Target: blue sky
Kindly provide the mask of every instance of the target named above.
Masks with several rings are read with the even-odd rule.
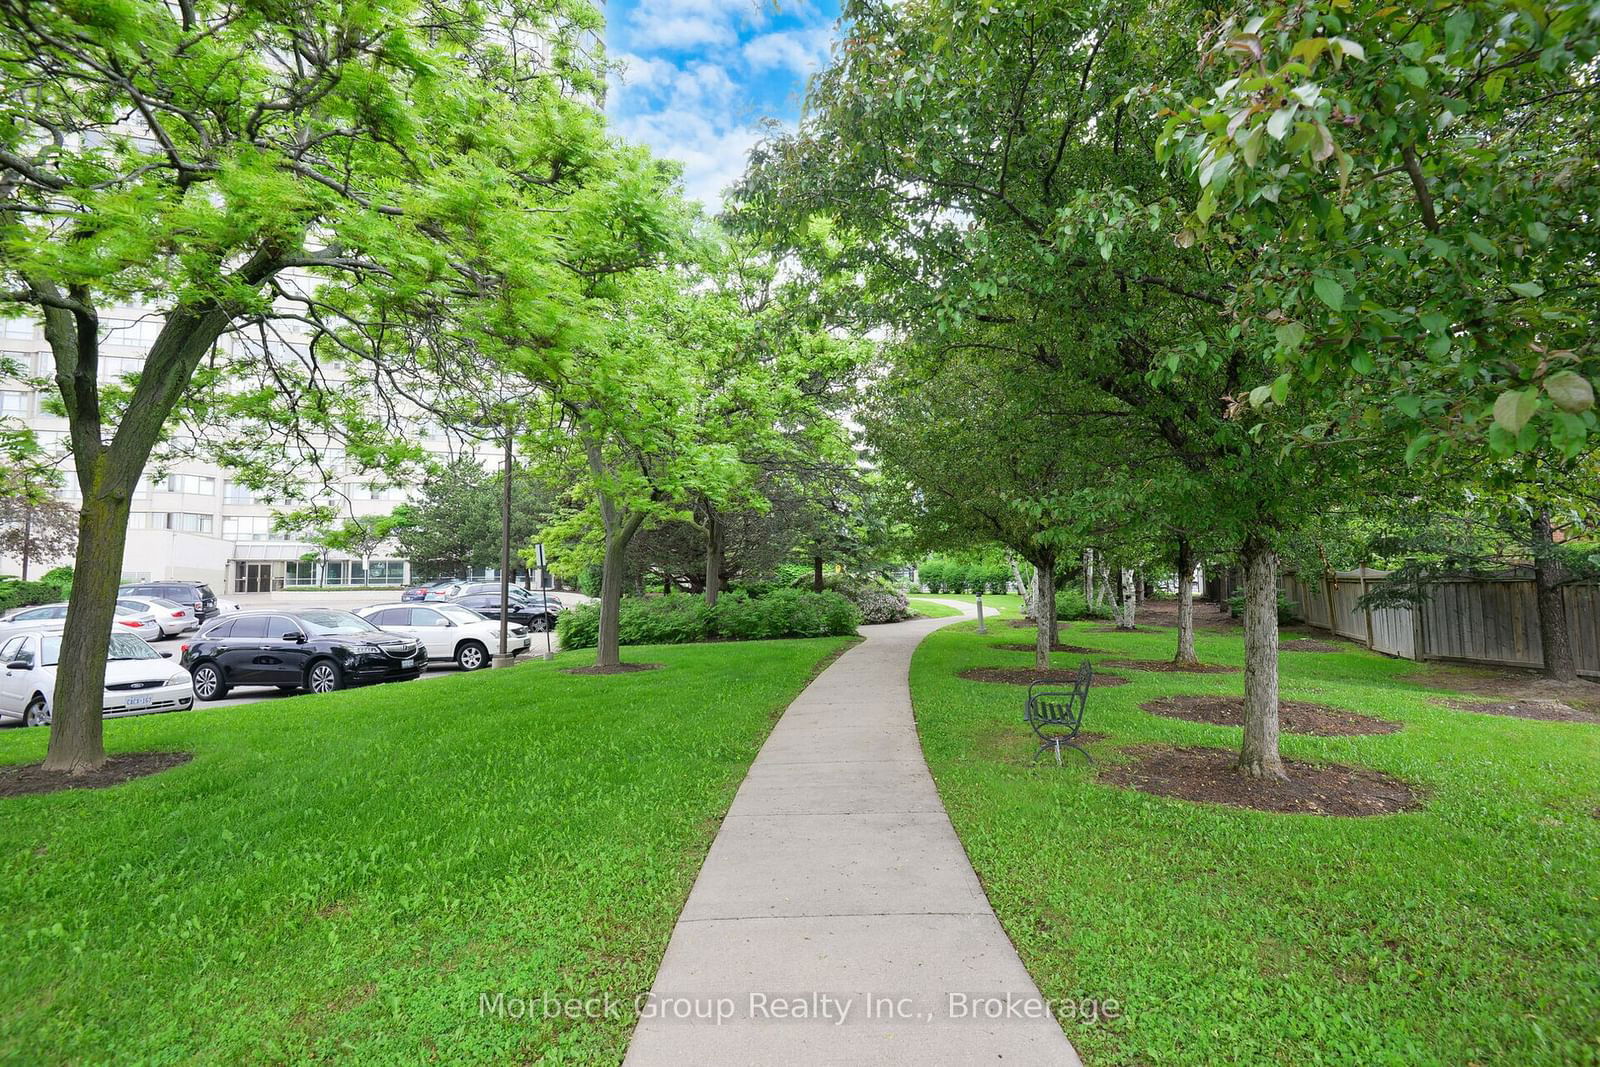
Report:
[[[807,75],[827,58],[839,0],[609,0],[606,5],[608,54],[626,67],[614,80],[606,104],[616,130],[624,138],[650,145],[658,154],[683,162],[687,192],[714,210],[720,205],[720,192],[742,172],[746,153],[759,136],[758,122],[771,117],[792,125],[798,114]]]

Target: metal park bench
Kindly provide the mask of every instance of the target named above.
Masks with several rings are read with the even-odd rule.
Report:
[[[1080,731],[1093,674],[1092,664],[1086,659],[1080,667],[1070,690],[1035,690],[1039,687],[1057,683],[1037,681],[1029,685],[1025,714],[1025,718],[1041,743],[1034,757],[1034,763],[1046,751],[1053,750],[1059,767],[1061,763],[1061,748],[1068,747],[1078,750],[1090,763],[1095,762],[1084,749],[1075,743]]]

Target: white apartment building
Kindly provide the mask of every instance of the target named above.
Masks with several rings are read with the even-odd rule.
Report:
[[[258,499],[220,466],[193,460],[176,462],[163,477],[142,477],[133,500],[123,566],[124,580],[174,579],[207,581],[219,594],[264,592],[299,586],[401,585],[430,575],[413,575],[410,563],[388,545],[366,561],[292,539],[273,529],[274,508]],[[47,412],[48,390],[36,390],[22,379],[0,377],[0,418],[15,420],[31,428],[42,447],[57,456],[66,481],[57,495],[69,504],[81,499],[68,446],[67,420]],[[139,369],[161,326],[161,318],[147,309],[121,308],[102,313],[101,382],[106,383]],[[0,318],[0,355],[20,363],[28,377],[52,376],[54,364],[40,326],[32,318]],[[406,490],[354,477],[338,487],[340,509],[357,516],[385,515],[408,498]],[[71,564],[69,559],[31,561],[30,573],[38,574],[57,564]],[[0,573],[19,574],[20,561],[0,555]],[[328,449],[321,457],[325,467],[339,464],[339,449]],[[448,443],[441,438],[426,442],[441,456],[448,454]],[[496,570],[479,571],[472,576],[496,577]]]

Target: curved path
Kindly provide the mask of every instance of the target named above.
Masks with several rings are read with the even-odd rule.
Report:
[[[738,792],[679,918],[625,1062],[630,1067],[720,1064],[1079,1064],[998,922],[936,793],[916,736],[908,685],[909,660],[922,637],[957,618],[864,627],[864,640],[823,672],[783,714]]]

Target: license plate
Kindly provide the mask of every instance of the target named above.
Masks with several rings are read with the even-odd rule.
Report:
[[[126,699],[125,706],[129,709],[148,707],[151,703],[152,699],[150,695],[131,695]]]
[[[409,668],[415,666],[415,659],[406,659],[401,662],[402,668]]]

